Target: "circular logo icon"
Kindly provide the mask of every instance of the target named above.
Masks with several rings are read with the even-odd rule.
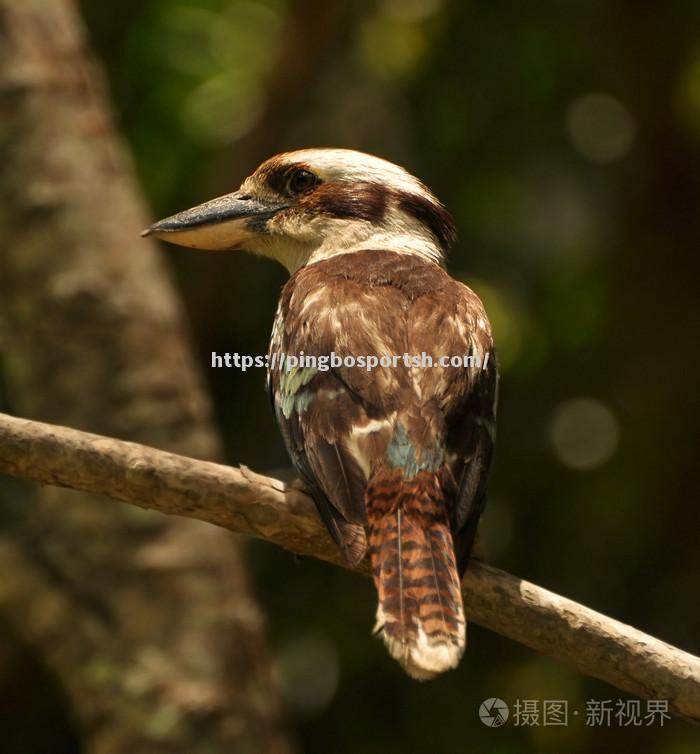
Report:
[[[499,698],[488,698],[480,705],[479,712],[479,717],[483,724],[489,727],[500,727],[507,721],[509,714],[509,708],[505,701]]]

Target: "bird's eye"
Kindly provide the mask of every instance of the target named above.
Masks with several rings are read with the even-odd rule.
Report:
[[[296,169],[291,174],[288,181],[288,190],[293,195],[300,195],[309,191],[315,187],[319,181],[316,175],[305,169]]]

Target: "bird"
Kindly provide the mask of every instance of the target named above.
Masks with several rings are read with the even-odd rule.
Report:
[[[277,154],[261,164],[235,191],[156,222],[143,233],[190,248],[218,251],[242,250],[278,261],[291,273],[278,302],[267,359],[267,386],[285,446],[326,527],[348,565],[357,566],[368,554],[378,598],[375,629],[391,654],[412,678],[425,681],[457,666],[465,650],[467,629],[460,583],[469,562],[485,501],[495,437],[498,372],[490,323],[478,294],[446,272],[446,254],[456,240],[455,224],[447,209],[419,179],[391,161],[350,149],[311,148]],[[373,370],[348,365],[348,356],[359,360],[373,355],[390,356]],[[280,354],[314,356],[318,359],[280,368]],[[332,354],[342,358],[342,364],[319,366]],[[455,367],[445,360],[470,355]]]

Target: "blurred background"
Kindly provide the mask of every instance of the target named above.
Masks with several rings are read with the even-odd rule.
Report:
[[[489,562],[696,654],[700,652],[697,428],[700,423],[697,376],[700,162],[700,4],[684,0],[645,5],[627,0],[527,4],[446,0],[392,0],[335,3],[274,0],[82,0],[80,7],[96,52],[106,70],[116,115],[155,220],[235,188],[263,159],[279,151],[310,146],[343,146],[375,153],[405,166],[427,183],[454,214],[460,233],[448,269],[482,296],[493,324],[502,369],[498,444],[482,534]],[[295,558],[264,543],[250,542],[246,548],[292,735],[306,754],[403,751],[561,752],[638,751],[681,754],[700,751],[699,732],[683,722],[635,728],[584,726],[586,700],[626,699],[626,695],[472,624],[468,651],[458,671],[425,686],[409,681],[370,634],[376,602],[371,583],[329,565]],[[228,462],[289,479],[289,463],[269,410],[262,371],[212,370],[210,352],[264,353],[285,270],[243,254],[202,254],[165,246],[162,252],[184,304],[199,367],[210,391]],[[484,727],[477,708],[487,699],[565,699],[582,714],[565,728]],[[60,714],[60,678],[53,693],[41,692],[45,710],[33,709],[35,724]]]

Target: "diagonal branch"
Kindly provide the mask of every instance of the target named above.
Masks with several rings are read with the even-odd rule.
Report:
[[[200,519],[237,532],[253,535],[299,554],[314,556],[342,566],[341,558],[318,517],[311,499],[299,488],[253,472],[244,467],[230,467],[197,460],[73,429],[0,415],[0,473],[44,484],[52,484],[101,495],[161,512]],[[642,698],[668,699],[670,711],[693,722],[700,722],[700,659],[640,631],[579,604],[485,564],[473,562],[462,584],[469,619],[545,654],[571,664],[580,671]],[[359,569],[368,572],[366,563]]]

